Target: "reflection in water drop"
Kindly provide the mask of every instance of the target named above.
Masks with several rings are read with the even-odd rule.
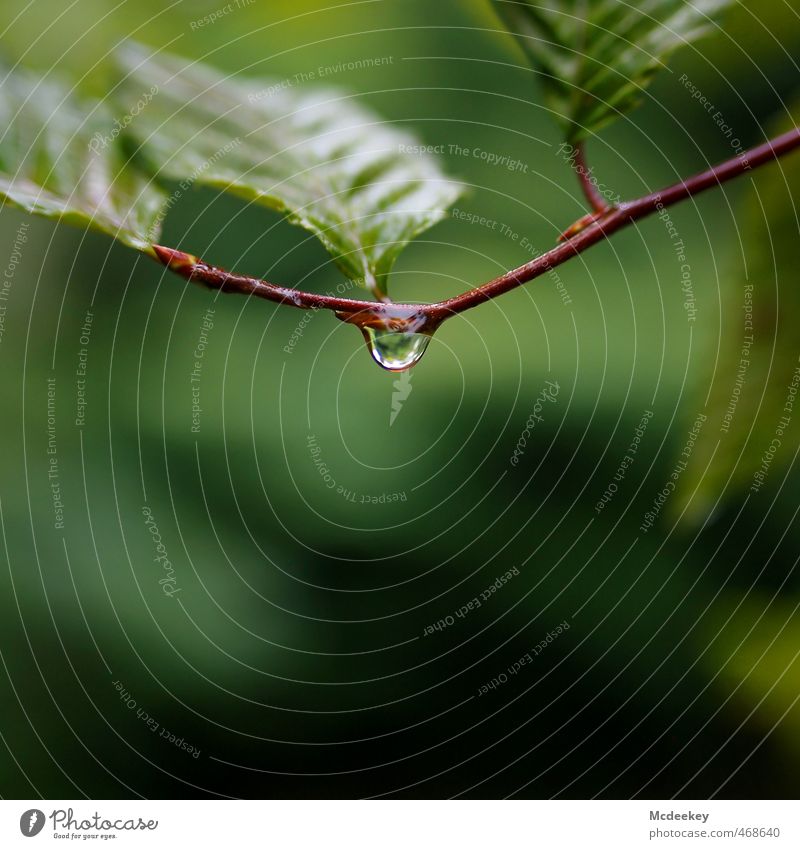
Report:
[[[391,371],[404,371],[417,363],[425,352],[431,339],[429,334],[409,332],[400,332],[364,327],[362,331],[373,359],[382,367]]]
[[[381,313],[374,313],[366,310],[359,313],[336,313],[339,318],[348,323],[355,324],[363,334],[372,357],[382,368],[394,372],[403,371],[415,365],[423,356],[440,321],[433,321],[415,307],[392,305],[385,305]]]

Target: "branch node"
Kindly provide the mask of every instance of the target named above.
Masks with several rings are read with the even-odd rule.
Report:
[[[583,216],[575,222],[566,230],[557,236],[557,242],[560,243],[571,239],[593,224],[602,224],[603,220],[607,218],[618,210],[616,207],[609,206],[602,210],[596,211]]]

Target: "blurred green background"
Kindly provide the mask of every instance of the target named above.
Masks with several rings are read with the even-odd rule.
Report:
[[[403,390],[409,396],[390,425],[395,377],[374,367],[356,331],[325,314],[313,316],[286,352],[303,312],[198,289],[107,239],[2,210],[0,252],[4,269],[25,236],[8,292],[2,339],[0,647],[0,790],[5,797],[430,796],[796,797],[800,754],[797,487],[797,421],[760,493],[726,492],[712,513],[692,509],[692,491],[710,461],[718,472],[737,465],[723,443],[702,469],[691,466],[652,530],[641,532],[643,517],[668,479],[699,412],[718,430],[720,412],[704,407],[728,310],[735,317],[753,246],[741,229],[740,210],[759,204],[762,171],[670,210],[690,266],[697,318],[689,323],[673,241],[659,219],[643,221],[557,270],[562,289],[548,276],[445,324]],[[335,70],[324,78],[431,145],[445,145],[444,165],[471,187],[458,208],[498,223],[488,227],[453,218],[432,229],[401,255],[393,281],[394,297],[425,302],[458,293],[544,251],[585,208],[534,77],[485,2],[239,2],[209,26],[196,21],[226,6],[218,0],[188,3],[36,0],[0,9],[0,49],[5,60],[81,78],[81,88],[100,97],[111,87],[109,53],[126,37],[207,61],[226,71],[281,79],[354,60],[384,58],[369,70]],[[641,194],[732,155],[729,142],[678,79],[685,73],[713,101],[745,145],[756,144],[799,86],[800,3],[746,1],[717,37],[679,53],[635,113],[589,144],[597,177],[624,197]],[[174,205],[163,241],[228,267],[317,291],[333,291],[342,279],[316,240],[266,211],[208,191],[192,191]],[[207,309],[215,310],[201,370],[199,432],[192,432],[191,372]],[[633,462],[604,510],[595,510],[647,410],[653,413]],[[151,510],[181,591],[167,597],[143,506]],[[547,379],[561,388],[528,437],[518,466],[510,458]],[[477,695],[565,620],[570,626],[504,684]],[[86,348],[86,425],[75,426],[78,363]],[[462,618],[454,614],[510,570],[513,577]],[[64,520],[57,528],[49,469],[55,455]],[[488,165],[475,150],[522,162],[515,170]],[[54,379],[53,433],[48,433],[48,379]]]

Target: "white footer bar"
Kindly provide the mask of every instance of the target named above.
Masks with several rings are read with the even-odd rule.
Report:
[[[155,847],[275,847],[279,849],[396,849],[454,847],[461,849],[534,849],[538,847],[578,847],[582,849],[640,849],[644,847],[771,847],[787,849],[800,847],[800,803],[793,801],[439,801],[41,801],[0,801],[0,846],[73,845],[98,845]]]

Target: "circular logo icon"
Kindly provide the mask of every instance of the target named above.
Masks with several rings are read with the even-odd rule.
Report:
[[[22,814],[20,818],[20,829],[22,834],[28,837],[32,837],[38,835],[43,828],[45,823],[45,815],[40,809],[29,809]]]

